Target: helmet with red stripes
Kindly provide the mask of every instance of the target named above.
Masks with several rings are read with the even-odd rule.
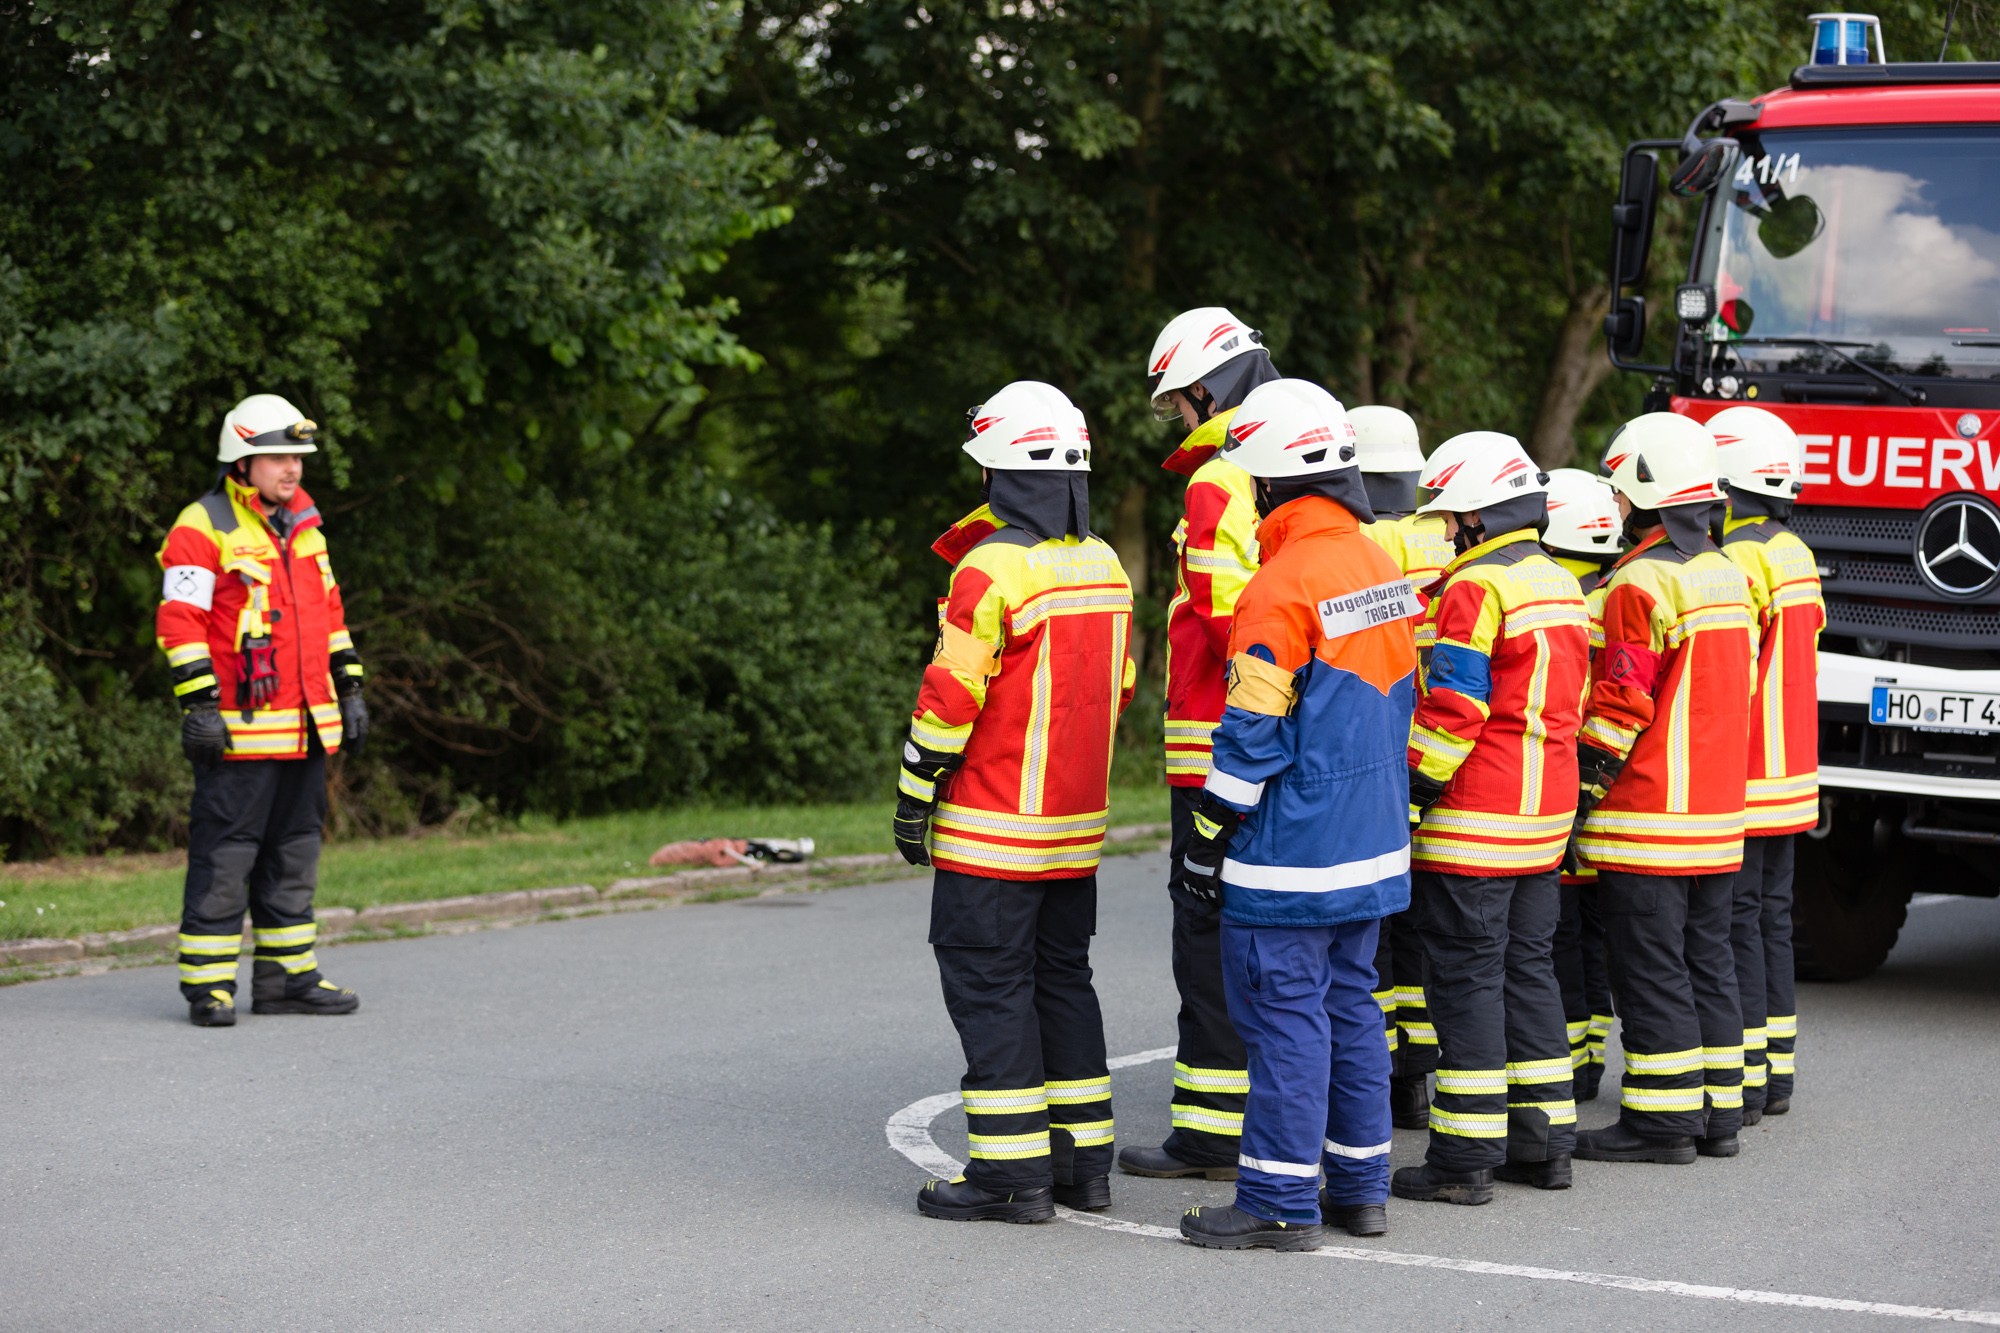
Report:
[[[1418,513],[1466,513],[1488,509],[1507,500],[1545,492],[1547,479],[1514,436],[1492,431],[1472,431],[1455,436],[1441,444],[1427,460],[1417,482],[1423,502]]]
[[[1278,379],[1254,388],[1231,417],[1221,456],[1256,478],[1268,480],[1316,477],[1343,469],[1358,469],[1356,434],[1341,403],[1323,387],[1305,380]]]
[[[1543,534],[1543,545],[1560,552],[1586,557],[1602,557],[1616,554],[1620,550],[1623,524],[1612,488],[1601,478],[1581,469],[1563,468],[1550,471],[1547,492],[1548,525]]]
[[[1010,383],[968,413],[971,434],[962,447],[984,467],[997,470],[1089,471],[1090,439],[1082,412],[1057,388],[1044,382],[1025,380]]]
[[[1648,511],[1715,502],[1725,497],[1718,483],[1719,472],[1716,442],[1709,429],[1691,418],[1667,412],[1652,412],[1633,419],[1616,432],[1606,447],[1602,470],[1612,487],[1624,495],[1635,508]]]
[[[1727,485],[1746,492],[1791,501],[1805,487],[1803,449],[1792,427],[1770,410],[1750,405],[1727,407],[1706,423],[1717,444],[1719,475]]]
[[[1186,389],[1228,362],[1262,345],[1262,335],[1222,307],[1203,307],[1186,311],[1170,321],[1158,335],[1148,359],[1148,392],[1156,415],[1163,421],[1176,419],[1177,412],[1167,398],[1172,391]]]

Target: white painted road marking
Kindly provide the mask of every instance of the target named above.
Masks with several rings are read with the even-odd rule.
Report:
[[[1763,1305],[1768,1305],[2000,1327],[2000,1312],[1917,1306],[1708,1285],[1601,1273],[1571,1271],[1357,1247],[1328,1246],[1307,1253],[1318,1257],[1593,1286],[1634,1292]],[[934,1118],[960,1104],[959,1093],[944,1093],[913,1102],[890,1117],[885,1128],[890,1146],[917,1166],[943,1179],[957,1177],[964,1165],[937,1146],[929,1131]],[[1058,1206],[1059,1219],[1109,1232],[1178,1242],[1181,1236],[1174,1229],[1085,1213]],[[1116,1070],[1172,1057],[1175,1048],[1164,1047],[1108,1060],[1109,1069]]]

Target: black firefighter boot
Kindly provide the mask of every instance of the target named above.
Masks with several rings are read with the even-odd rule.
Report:
[[[1074,1146],[1067,1133],[1052,1133],[1051,1162],[1054,1178],[1052,1193],[1054,1202],[1062,1206],[1085,1212],[1102,1211],[1110,1206],[1111,1198],[1108,1174],[1078,1178],[1076,1174]]]
[[[207,1027],[235,1026],[237,1016],[233,993],[219,988],[210,991],[190,1001],[190,1020],[193,1025]]]
[[[1328,1191],[1322,1188],[1319,1197],[1322,1220],[1327,1227],[1338,1227],[1355,1237],[1372,1237],[1386,1235],[1389,1230],[1385,1206],[1381,1204],[1336,1204],[1329,1201]]]
[[[1621,1120],[1603,1128],[1581,1131],[1576,1135],[1575,1157],[1593,1161],[1658,1163],[1679,1165],[1694,1163],[1697,1155],[1693,1137],[1648,1138],[1633,1131]]]
[[[1494,1170],[1495,1178],[1500,1181],[1528,1185],[1545,1190],[1565,1190],[1571,1188],[1573,1176],[1572,1158],[1569,1153],[1542,1161],[1528,1162],[1509,1161]]]
[[[1050,1186],[1008,1192],[988,1191],[960,1176],[951,1181],[929,1180],[921,1188],[917,1202],[918,1211],[925,1216],[947,1220],[991,1220],[1024,1224],[1046,1222],[1055,1218],[1055,1206]]]
[[[1418,1201],[1434,1201],[1473,1206],[1488,1204],[1495,1195],[1495,1172],[1490,1169],[1452,1173],[1427,1162],[1421,1166],[1400,1168],[1392,1175],[1391,1190],[1396,1197]]]
[[[1118,1156],[1119,1168],[1129,1174],[1157,1178],[1179,1178],[1196,1177],[1220,1181],[1233,1181],[1238,1177],[1235,1163],[1201,1164],[1187,1162],[1176,1157],[1164,1147],[1145,1147],[1133,1146],[1120,1149]]]
[[[1267,1220],[1242,1212],[1233,1205],[1218,1208],[1196,1207],[1183,1214],[1180,1224],[1181,1237],[1187,1242],[1198,1247],[1233,1250],[1264,1248],[1287,1252],[1315,1250],[1323,1244],[1323,1230],[1320,1225]]]
[[[1581,1103],[1595,1101],[1599,1094],[1604,1067],[1602,1063],[1588,1062],[1575,1070],[1573,1081],[1573,1099]]]
[[[326,979],[315,969],[295,976],[287,974],[279,962],[259,959],[254,963],[252,1014],[263,1015],[284,1014],[341,1015],[353,1013],[359,1008],[358,996],[352,991],[338,986]]]

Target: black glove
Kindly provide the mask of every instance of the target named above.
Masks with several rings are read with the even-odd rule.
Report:
[[[1578,746],[1579,786],[1588,796],[1592,805],[1603,798],[1614,785],[1626,760],[1611,752],[1586,742],[1580,742]]]
[[[1410,824],[1415,825],[1420,823],[1422,814],[1438,802],[1444,794],[1448,784],[1423,773],[1419,768],[1411,767],[1409,771],[1409,806]]]
[[[940,794],[939,789],[964,760],[962,754],[947,754],[931,751],[907,739],[903,751],[903,763],[898,785],[899,799],[892,826],[895,847],[907,863],[917,867],[932,864],[925,841],[931,818]]]
[[[1188,895],[1208,905],[1220,906],[1220,869],[1230,843],[1244,816],[1205,791],[1193,815],[1193,829],[1183,851],[1180,887]]]
[[[893,836],[896,849],[907,863],[914,866],[928,866],[932,862],[925,842],[935,803],[919,801],[909,796],[900,796],[893,820]]]
[[[365,743],[370,727],[370,716],[360,689],[354,689],[340,696],[339,703],[342,722],[342,747],[350,753],[358,752]]]
[[[184,712],[181,741],[184,756],[199,770],[221,763],[229,746],[229,734],[217,706],[213,704],[200,704]]]

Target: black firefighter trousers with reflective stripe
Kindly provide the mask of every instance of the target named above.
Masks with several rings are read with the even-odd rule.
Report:
[[[196,770],[180,939],[180,982],[189,1000],[217,989],[234,994],[244,912],[250,911],[256,943],[255,991],[265,999],[299,993],[320,981],[314,954],[316,932],[313,905],[326,809],[325,752],[313,738],[307,758],[227,761]]]
[[[1762,1109],[1768,1096],[1788,1098],[1792,1095],[1797,1027],[1792,919],[1796,835],[1745,837],[1743,864],[1736,877],[1731,936],[1745,1035],[1744,1108]]]
[[[1614,1014],[1605,955],[1605,932],[1594,878],[1586,883],[1566,882],[1561,885],[1561,917],[1554,943],[1554,961],[1565,1008],[1572,1063],[1580,1072],[1587,1064],[1604,1065],[1605,1046]]]
[[[1570,1051],[1552,951],[1560,910],[1559,871],[1513,877],[1474,877],[1415,872],[1411,913],[1427,954],[1429,1012],[1438,1034],[1439,1058],[1427,1160],[1443,1170],[1458,1172],[1489,1169],[1509,1161],[1538,1163],[1573,1151],[1576,1116]]]
[[[1696,876],[1642,875],[1607,870],[1601,873],[1598,891],[1606,929],[1610,975],[1625,1050],[1625,1071],[1621,1093],[1621,1120],[1634,1132],[1651,1138],[1734,1134],[1740,1129],[1742,1116],[1743,1028],[1730,941],[1734,871]]]
[[[929,940],[938,960],[945,1004],[962,1043],[967,1069],[961,1084],[970,1148],[966,1178],[982,1188],[1004,1192],[1108,1176],[1112,1165],[1113,1136],[1110,1088],[1101,1015],[1087,952],[1095,929],[1096,877],[1011,882],[938,869],[935,875]]]
[[[1202,788],[1175,787],[1171,789],[1172,840],[1168,883],[1173,912],[1171,947],[1172,969],[1180,999],[1171,1115],[1172,1131],[1163,1146],[1176,1159],[1192,1164],[1235,1167],[1238,1157],[1244,1105],[1250,1087],[1245,1048],[1229,1018],[1223,984],[1220,905],[1204,903],[1178,889],[1182,854],[1192,829],[1192,819]]]

